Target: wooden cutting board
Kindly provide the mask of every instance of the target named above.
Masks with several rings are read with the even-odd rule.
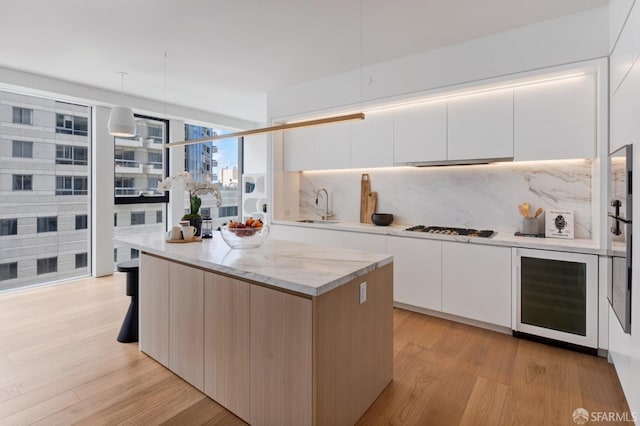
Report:
[[[367,195],[367,200],[365,212],[365,221],[362,223],[372,223],[371,217],[374,212],[375,214],[377,199],[377,192],[369,192]]]
[[[367,222],[367,217],[366,215],[368,199],[368,195],[371,191],[370,178],[369,174],[362,174],[361,181],[361,190],[360,219],[360,223],[370,223],[370,215],[368,216],[369,222]]]

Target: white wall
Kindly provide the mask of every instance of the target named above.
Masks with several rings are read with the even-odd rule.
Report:
[[[362,99],[360,88],[360,69],[326,78],[276,90],[268,94],[268,117],[272,119],[352,105],[358,106],[361,101],[368,102],[407,96],[419,92],[521,72],[607,56],[609,52],[608,7],[600,7],[576,14],[546,21],[447,47],[418,54],[364,68]]]
[[[640,414],[640,245],[636,237],[632,247],[634,268],[632,279],[631,334],[624,334],[615,314],[610,310],[609,321],[609,353],[617,372],[631,411]],[[637,59],[640,52],[640,42],[631,44],[631,49],[635,62],[611,99],[611,146],[633,143],[634,147],[633,165],[634,169],[633,187],[640,187],[640,138],[640,128],[636,125],[640,108],[640,63]],[[635,34],[640,34],[640,22],[628,22],[626,13],[632,2],[628,0],[613,0],[611,4],[612,22],[627,22],[623,29],[623,36],[640,41]],[[640,223],[637,219],[640,211],[640,197],[636,197],[633,203],[634,215],[633,233],[640,236]],[[616,42],[622,38],[614,33],[611,38],[615,45],[613,55],[619,48],[628,49],[629,45],[624,46]],[[635,3],[632,11],[638,16],[640,5]],[[621,104],[622,108],[613,108]],[[624,100],[623,105],[618,101]]]

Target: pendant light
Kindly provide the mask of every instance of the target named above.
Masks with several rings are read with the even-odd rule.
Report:
[[[108,126],[109,134],[113,136],[128,137],[132,137],[136,135],[136,128],[135,119],[131,108],[122,106],[112,106],[108,122]],[[123,95],[124,82],[124,78],[127,73],[125,72],[120,72],[121,76],[121,95]]]

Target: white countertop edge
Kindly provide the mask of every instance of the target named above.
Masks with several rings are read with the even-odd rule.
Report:
[[[141,252],[146,253],[170,260],[175,261],[194,266],[213,272],[217,272],[238,278],[256,282],[262,284],[279,289],[287,290],[309,296],[319,296],[343,285],[374,270],[385,266],[393,262],[393,257],[390,255],[378,261],[373,262],[366,266],[343,276],[316,287],[309,286],[295,282],[280,278],[273,277],[253,272],[222,265],[214,262],[191,258],[174,252],[169,253],[157,247],[137,243],[133,242],[126,238],[116,238],[112,239],[116,243],[137,249]]]
[[[410,225],[393,224],[388,226],[378,226],[371,224],[366,224],[350,222],[322,223],[306,223],[293,220],[275,220],[271,222],[276,225],[316,228],[322,229],[365,233],[415,238],[487,245],[560,251],[587,254],[604,255],[611,255],[611,250],[600,248],[597,243],[589,239],[570,239],[522,237],[505,232],[499,232],[492,238],[469,237],[463,236],[451,236],[405,231]]]

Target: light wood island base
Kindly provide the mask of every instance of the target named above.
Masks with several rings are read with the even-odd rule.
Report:
[[[225,275],[143,252],[140,270],[140,349],[250,424],[307,425],[352,425],[356,422],[390,382],[393,375],[393,267],[390,263],[318,296],[304,295]],[[360,285],[366,281],[366,302],[360,304]]]

